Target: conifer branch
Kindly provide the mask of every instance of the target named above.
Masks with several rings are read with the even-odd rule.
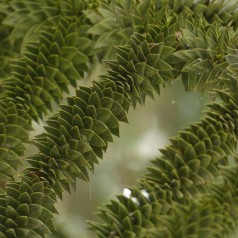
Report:
[[[2,188],[0,198],[0,237],[6,238],[19,237],[43,237],[54,230],[52,219],[57,212],[54,207],[57,196],[62,197],[63,190],[70,191],[74,187],[77,177],[88,181],[88,171],[93,171],[95,163],[102,158],[113,135],[119,136],[119,122],[127,122],[127,113],[131,105],[135,107],[137,103],[144,103],[147,95],[153,97],[154,92],[159,93],[161,86],[165,86],[169,81],[182,78],[186,91],[197,89],[204,91],[212,90],[221,98],[221,102],[212,102],[206,116],[199,122],[193,124],[171,140],[171,145],[161,151],[163,155],[155,159],[137,187],[131,189],[131,197],[119,196],[117,201],[113,201],[99,211],[99,216],[106,222],[102,223],[90,223],[100,237],[159,237],[195,237],[224,237],[224,233],[229,234],[235,229],[237,217],[237,160],[234,168],[229,165],[228,156],[235,156],[238,132],[237,61],[237,4],[228,5],[223,1],[165,1],[103,1],[96,15],[94,10],[84,12],[94,25],[88,32],[93,35],[94,50],[89,39],[81,36],[79,31],[80,25],[75,15],[82,11],[80,7],[86,4],[87,8],[94,8],[90,1],[75,1],[45,1],[38,11],[29,14],[29,9],[39,6],[38,2],[24,1],[1,2],[2,10],[0,14],[0,31],[19,31],[24,22],[9,27],[5,25],[9,19],[6,9],[25,20],[33,16],[37,18],[39,40],[24,45],[26,50],[22,58],[16,59],[12,73],[14,77],[9,77],[8,59],[0,72],[5,81],[1,82],[0,129],[0,183]],[[31,167],[21,172],[21,181],[5,183],[8,178],[12,180],[23,149],[23,143],[27,141],[31,120],[38,120],[51,106],[52,99],[58,103],[69,84],[76,86],[76,80],[85,72],[90,52],[101,52],[112,43],[108,41],[103,44],[101,35],[111,37],[118,46],[107,62],[109,66],[108,73],[90,87],[80,87],[76,91],[76,96],[69,97],[66,104],[60,106],[59,112],[48,118],[44,133],[40,134],[33,142],[38,147],[39,152],[26,158]],[[14,46],[17,42],[16,34],[11,52],[5,52],[0,60],[6,60],[6,56],[19,54],[19,48],[15,51]],[[41,19],[46,13],[51,16],[45,25],[40,26]],[[8,41],[7,36],[0,44],[2,48]],[[84,20],[84,31],[89,28]],[[100,22],[94,19],[100,14]],[[116,20],[110,22],[115,14]],[[20,41],[24,41],[21,35]]]

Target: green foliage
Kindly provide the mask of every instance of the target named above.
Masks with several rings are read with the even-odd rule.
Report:
[[[115,58],[116,50],[114,46],[126,44],[134,32],[141,33],[145,32],[146,25],[153,23],[157,19],[151,14],[160,14],[154,12],[155,5],[150,1],[128,1],[124,0],[122,1],[112,1],[111,0],[109,4],[108,1],[102,1],[99,7],[95,10],[88,10],[84,11],[86,17],[90,20],[93,25],[87,32],[94,37],[94,50],[99,52],[106,51],[106,58]],[[162,14],[161,19],[164,14]]]
[[[56,202],[55,197],[50,188],[46,186],[46,184],[37,177],[32,175],[32,179],[28,179],[24,178],[21,183],[13,182],[9,182],[0,197],[0,204],[1,216],[0,214],[1,226],[0,224],[1,229],[0,236],[3,237],[16,237],[14,238],[23,237],[44,237],[44,235],[54,230],[54,226],[52,222],[53,214],[57,212],[53,205]]]
[[[5,183],[3,182],[9,179],[13,179],[16,172],[17,168],[21,163],[20,156],[23,156],[25,154],[23,152],[25,148],[24,142],[28,142],[28,133],[31,128],[30,119],[25,110],[18,108],[14,103],[10,102],[5,103],[1,102],[0,105],[0,166],[0,183]]]
[[[119,136],[119,122],[127,122],[127,113],[130,106],[145,102],[146,96],[152,97],[172,80],[182,80],[186,91],[199,90],[203,92],[212,91],[220,99],[211,103],[205,117],[182,131],[175,137],[171,139],[171,145],[161,150],[162,156],[153,160],[146,175],[141,178],[138,186],[130,189],[131,197],[120,196],[101,208],[98,214],[103,222],[91,222],[91,226],[100,237],[230,237],[237,224],[237,158],[236,153],[238,132],[237,25],[238,12],[236,3],[232,4],[225,1],[190,0],[102,1],[71,0],[63,1],[20,1],[14,0],[0,2],[0,33],[2,37],[0,44],[1,55],[0,86],[0,184],[2,188],[0,196],[0,238],[40,238],[54,231],[52,219],[57,212],[54,206],[57,197],[61,198],[64,190],[70,192],[75,186],[77,178],[89,180],[88,174],[101,159],[114,135]],[[20,181],[14,181],[20,158],[24,153],[32,120],[38,121],[50,110],[53,101],[59,104],[70,84],[77,89],[77,80],[83,78],[93,57],[105,58],[109,70],[89,87],[79,87],[76,91],[76,95],[67,98],[67,103],[60,105],[60,110],[46,120],[45,131],[36,137],[32,142],[38,148],[38,152],[26,158],[30,166],[20,173]],[[230,158],[234,158],[235,164],[231,166]]]
[[[38,176],[47,181],[57,194],[60,198],[63,190],[70,191],[70,185],[76,184],[76,178],[80,178],[84,180],[88,180],[88,170],[94,171],[94,164],[98,162],[98,158],[103,158],[103,153],[107,148],[108,142],[112,142],[112,134],[119,136],[119,121],[127,122],[127,117],[126,113],[128,109],[129,103],[128,96],[124,88],[116,84],[110,80],[106,80],[99,83],[95,82],[91,88],[80,87],[76,92],[76,96],[68,98],[68,105],[61,105],[59,113],[54,115],[47,120],[46,132],[38,136],[34,142],[39,149],[39,153],[28,158],[28,161],[33,167],[26,170],[24,175],[29,176],[32,172],[38,174]]]
[[[169,52],[172,53],[175,51],[176,43],[176,37],[170,33],[175,31],[174,30],[173,26],[169,28],[165,27],[157,28],[151,28],[147,34],[145,35],[137,33],[130,41],[130,45],[128,46],[119,47],[117,51],[117,62],[109,61],[108,63],[111,69],[109,71],[109,77],[114,80],[120,79],[120,81],[130,92],[132,100],[132,104],[135,106],[136,102],[144,103],[146,95],[153,96],[153,91],[160,92],[160,85],[165,85],[167,81],[174,79],[173,71],[173,67],[169,64],[171,59]],[[169,39],[167,41],[163,39]]]
[[[82,78],[84,73],[88,68],[91,40],[84,36],[84,30],[79,26],[86,20],[82,16],[82,10],[88,7],[89,2],[81,1],[77,3],[77,8],[72,8],[74,1],[2,1],[0,7],[1,22],[0,25],[0,33],[2,37],[0,44],[1,56],[0,61],[1,65],[0,74],[1,109],[0,114],[3,114],[1,122],[3,128],[0,147],[1,151],[6,151],[12,154],[10,158],[3,159],[5,156],[3,152],[1,156],[2,169],[6,171],[6,176],[14,176],[11,167],[16,168],[20,161],[19,156],[23,156],[25,147],[23,143],[27,143],[29,130],[31,129],[31,119],[38,121],[50,109],[53,101],[60,102],[64,92],[68,92],[68,87],[70,84],[76,87],[78,79]],[[11,142],[9,146],[9,139]]]
[[[105,222],[101,224],[95,223],[91,223],[100,237],[116,236],[123,237],[143,237],[151,231],[156,230],[155,234],[148,237],[157,237],[158,233],[163,237],[191,237],[215,237],[223,237],[223,231],[217,230],[207,223],[199,225],[199,219],[203,219],[203,213],[197,216],[203,208],[209,214],[204,214],[210,219],[215,219],[208,216],[219,216],[218,214],[222,213],[222,220],[237,218],[236,207],[233,215],[227,214],[221,206],[227,206],[227,196],[223,203],[221,195],[228,196],[232,203],[229,205],[229,209],[233,210],[230,206],[237,205],[237,195],[232,195],[235,191],[236,187],[231,187],[231,192],[225,190],[228,188],[219,181],[224,173],[225,168],[226,175],[234,179],[227,171],[230,170],[227,156],[234,155],[237,144],[237,107],[238,103],[237,90],[237,85],[236,90],[230,95],[222,91],[218,92],[225,102],[221,104],[214,103],[210,105],[212,110],[208,112],[208,116],[204,118],[201,122],[193,124],[187,129],[180,132],[178,136],[171,139],[171,145],[161,151],[163,156],[154,160],[152,166],[148,168],[149,172],[140,182],[139,187],[131,189],[131,198],[127,198],[123,196],[119,196],[117,201],[113,201],[101,209],[99,215]],[[218,200],[221,205],[209,198],[214,191],[217,198],[213,200]],[[232,219],[233,228],[234,229],[236,223]],[[203,226],[207,226],[207,230],[203,231]],[[230,227],[220,228],[221,229],[231,229]],[[164,226],[169,228],[164,232]],[[213,212],[214,206],[218,208]],[[232,85],[231,90],[235,90]],[[191,203],[191,208],[187,205]],[[169,223],[163,223],[169,220]],[[224,181],[226,185],[226,177]],[[195,216],[195,218],[189,218]]]
[[[92,8],[97,5],[97,3],[85,0],[80,1],[74,0],[65,0],[63,1],[59,0],[55,1],[49,0],[38,0],[36,1],[18,0],[12,1],[1,1],[0,6],[0,25],[1,41],[0,45],[1,53],[1,57],[0,61],[2,66],[0,75],[7,76],[11,68],[9,64],[11,63],[12,59],[21,57],[21,55],[24,51],[25,47],[25,43],[38,41],[39,37],[43,28],[47,26],[56,26],[61,18],[66,18],[71,20],[71,22],[78,23],[78,29],[79,27],[83,33],[84,30],[80,27],[85,20],[81,12],[85,9]]]
[[[68,91],[68,85],[71,84],[76,88],[76,80],[81,77],[87,68],[86,64],[89,59],[82,53],[87,49],[90,44],[89,40],[82,37],[80,38],[78,34],[77,23],[72,23],[66,18],[61,18],[56,27],[45,27],[41,32],[39,38],[39,42],[35,42],[26,44],[26,51],[20,59],[14,61],[12,66],[14,78],[10,78],[6,79],[3,85],[3,89],[6,90],[7,96],[14,101],[19,101],[27,106],[28,112],[32,118],[36,120],[46,112],[46,109],[51,109],[51,103],[54,99],[58,104],[62,96],[62,92]]]
[[[179,40],[180,44],[184,50],[177,51],[174,55],[181,60],[176,63],[180,66],[178,67],[183,67],[181,76],[186,89],[187,90],[199,89],[204,91],[207,90],[222,87],[224,83],[224,80],[227,76],[227,61],[225,57],[232,48],[237,48],[237,36],[230,27],[222,27],[215,23],[211,25],[206,23],[206,21],[199,18],[191,19],[188,17],[186,21],[182,18],[179,24],[183,26],[181,33],[179,33]]]

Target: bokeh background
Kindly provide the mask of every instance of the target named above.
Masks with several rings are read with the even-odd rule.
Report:
[[[209,95],[203,95],[197,92],[185,93],[183,86],[179,79],[169,83],[165,88],[161,88],[161,95],[157,96],[153,99],[147,98],[145,105],[138,105],[135,109],[131,109],[128,116],[129,124],[121,124],[120,138],[114,137],[114,143],[109,144],[108,150],[100,164],[96,166],[94,174],[90,175],[90,182],[86,182],[78,180],[76,191],[70,194],[64,193],[63,200],[58,202],[57,207],[59,214],[54,221],[57,229],[57,233],[47,238],[92,238],[96,237],[94,233],[88,229],[87,220],[97,220],[96,214],[97,208],[111,199],[115,199],[116,195],[123,193],[123,189],[137,184],[137,179],[141,177],[146,171],[146,167],[150,165],[150,160],[160,155],[159,149],[164,147],[169,144],[169,137],[176,135],[179,130],[189,125],[190,122],[197,121],[201,116],[206,103],[209,101]],[[98,63],[93,66],[92,75],[88,75],[84,81],[79,82],[79,85],[89,85],[91,80],[97,80],[99,75],[105,72],[104,65]],[[43,131],[44,122],[38,124],[34,123],[34,130],[31,135],[32,138]],[[27,154],[35,153],[35,148],[32,146],[28,146]],[[74,95],[74,89],[71,89],[71,95]],[[56,104],[53,111],[57,111]]]

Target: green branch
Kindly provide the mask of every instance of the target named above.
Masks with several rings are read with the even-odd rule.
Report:
[[[99,212],[105,223],[91,223],[100,237],[157,237],[158,233],[162,237],[206,237],[232,232],[237,217],[236,206],[237,199],[236,180],[232,180],[236,170],[229,168],[228,156],[234,155],[237,143],[238,130],[237,65],[237,34],[231,27],[236,28],[237,8],[236,4],[231,7],[222,1],[204,1],[196,2],[187,0],[182,5],[180,1],[137,1],[120,1],[115,5],[115,1],[103,2],[98,10],[101,17],[99,24],[93,11],[84,12],[95,24],[87,33],[94,34],[93,39],[95,45],[92,51],[89,38],[81,37],[76,15],[80,12],[80,4],[75,1],[57,2],[57,13],[39,32],[39,40],[25,45],[26,52],[14,62],[13,77],[5,78],[1,85],[2,99],[0,117],[0,147],[1,155],[0,172],[2,189],[0,199],[0,237],[33,237],[40,238],[53,231],[52,218],[56,212],[54,205],[57,196],[61,197],[64,190],[70,191],[75,185],[77,177],[88,181],[88,171],[94,171],[94,164],[102,158],[113,135],[119,136],[119,121],[127,122],[127,114],[130,104],[135,107],[137,103],[144,103],[147,95],[153,97],[153,92],[160,93],[160,86],[165,86],[169,81],[182,78],[187,91],[196,89],[216,92],[223,99],[221,103],[212,103],[206,117],[199,122],[192,125],[170,141],[171,145],[161,151],[163,155],[155,160],[149,169],[149,173],[141,179],[139,187],[131,189],[131,197],[119,196],[119,201],[113,201]],[[31,119],[38,120],[50,108],[53,99],[58,103],[69,84],[76,86],[76,81],[86,71],[89,52],[99,52],[108,47],[112,42],[102,43],[102,38],[109,35],[117,47],[117,57],[107,61],[109,68],[108,73],[90,87],[79,87],[75,96],[69,97],[66,104],[60,106],[59,112],[48,118],[44,132],[33,141],[40,151],[26,159],[32,165],[21,173],[22,181],[5,184],[4,180],[13,178],[18,159],[24,149],[23,144],[28,140],[27,133],[30,129]],[[26,9],[28,4],[14,1],[6,8],[18,16],[24,15],[27,20],[29,11],[22,12],[15,9]],[[39,10],[40,18],[49,10],[52,14],[51,1],[47,1],[44,11]],[[14,24],[7,28],[4,24],[4,15],[1,11],[1,29],[14,30]],[[116,20],[110,23],[117,8]],[[88,29],[88,25],[84,23],[82,33]],[[226,165],[229,172],[224,173],[225,169],[220,165]],[[220,226],[219,234],[216,225],[217,220]],[[29,4],[29,9],[39,3]],[[38,16],[34,10],[32,16]],[[124,40],[127,45],[120,45]],[[229,22],[230,26],[222,27]],[[72,10],[73,2],[76,8]],[[220,179],[221,174],[225,179]]]

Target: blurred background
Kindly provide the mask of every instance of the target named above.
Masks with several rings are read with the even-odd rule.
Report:
[[[131,109],[128,116],[129,124],[121,124],[120,138],[114,137],[114,143],[109,144],[108,150],[100,164],[95,167],[95,173],[90,175],[90,182],[78,181],[76,191],[69,194],[65,193],[62,201],[58,202],[57,207],[59,214],[55,219],[55,224],[58,232],[52,236],[48,236],[48,238],[92,238],[96,237],[94,233],[88,230],[87,220],[97,220],[96,214],[98,207],[114,198],[118,194],[123,193],[123,189],[137,184],[137,180],[146,172],[146,168],[155,157],[160,155],[159,149],[164,147],[169,144],[169,137],[173,136],[181,129],[189,125],[190,122],[196,121],[201,117],[204,106],[209,99],[208,95],[203,95],[199,93],[185,93],[181,80],[177,80],[162,88],[160,96],[155,96],[155,100],[147,98],[145,105],[138,105],[136,109]],[[79,83],[87,86],[91,80],[97,78],[97,75],[103,74],[105,70],[104,66],[100,64],[96,64],[92,70],[94,74],[87,77],[89,79]],[[38,124],[34,123],[34,131],[31,135],[32,138],[43,131],[43,123]],[[35,147],[29,146],[27,152],[29,154],[34,153]],[[72,89],[71,95],[74,95],[74,89]],[[57,112],[57,105],[53,110]]]

